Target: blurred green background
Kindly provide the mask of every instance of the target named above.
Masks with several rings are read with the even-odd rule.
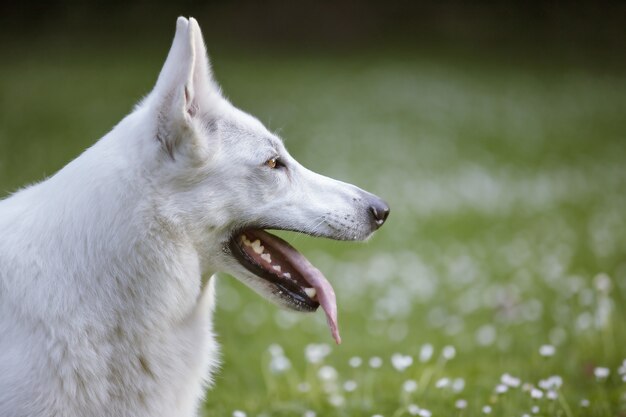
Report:
[[[107,132],[153,85],[169,47],[177,15],[195,16],[203,29],[217,79],[232,102],[256,116],[283,137],[292,154],[310,169],[356,184],[387,199],[393,209],[388,223],[366,244],[339,243],[286,234],[329,278],[337,290],[343,345],[333,346],[322,314],[304,315],[280,311],[228,276],[219,278],[216,328],[222,348],[223,365],[203,406],[207,416],[423,416],[477,415],[626,416],[626,126],[626,7],[623,3],[501,2],[301,2],[78,2],[54,1],[0,5],[0,197],[52,174]]]

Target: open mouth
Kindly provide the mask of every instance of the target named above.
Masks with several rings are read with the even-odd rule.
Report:
[[[341,343],[337,322],[337,311],[335,294],[331,285],[321,272],[311,264],[308,260],[286,241],[261,229],[249,228],[234,234],[229,243],[229,247],[236,260],[250,272],[272,284],[280,297],[288,300],[293,309],[301,311],[314,311],[320,306],[324,310],[331,333],[337,343]]]

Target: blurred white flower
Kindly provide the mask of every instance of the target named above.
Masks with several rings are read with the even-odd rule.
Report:
[[[598,291],[604,293],[609,293],[612,287],[612,283],[610,278],[607,274],[603,273],[599,273],[594,279],[594,283]]]
[[[594,370],[594,374],[597,379],[599,380],[603,380],[609,377],[610,371],[608,368],[604,367],[596,367]]]
[[[358,386],[357,382],[353,380],[348,380],[344,382],[343,387],[346,392],[352,392],[356,390]]]
[[[476,341],[479,345],[484,346],[490,346],[495,342],[496,338],[496,329],[493,325],[487,324],[482,326],[476,331],[475,336]]]
[[[453,346],[449,345],[448,345],[443,348],[442,353],[443,358],[447,360],[450,360],[454,358],[456,354],[456,350]]]
[[[419,358],[420,362],[424,363],[430,360],[434,352],[434,347],[430,344],[423,344],[420,350]]]
[[[232,412],[232,417],[245,417],[247,416],[246,413],[240,410],[236,410]]]
[[[407,408],[407,410],[409,414],[414,416],[419,414],[420,410],[420,408],[415,404],[409,404]]]
[[[490,414],[492,412],[492,408],[488,405],[486,405],[482,407],[482,412],[485,414]]]
[[[589,407],[590,403],[591,402],[587,399],[582,399],[580,402],[580,406],[585,408],[588,407]]]
[[[314,364],[318,364],[322,362],[325,357],[329,355],[332,349],[331,349],[330,345],[326,344],[308,344],[305,348],[305,354],[306,360],[310,363]]]
[[[534,414],[538,414],[540,410],[539,406],[535,405],[531,407],[531,412]]]
[[[319,369],[318,374],[319,379],[323,380],[324,381],[332,381],[336,380],[338,376],[338,371],[337,373],[336,369],[331,366],[327,365],[325,365]]]
[[[559,397],[558,396],[557,392],[553,390],[549,390],[548,392],[547,390],[546,397],[550,400],[555,400]]]
[[[507,373],[506,373],[502,375],[500,379],[501,383],[509,387],[516,388],[520,386],[521,382],[522,381],[518,378],[514,377]]]
[[[298,391],[305,393],[306,392],[310,391],[311,388],[309,383],[305,382],[302,382],[298,384]]]
[[[284,351],[282,347],[278,344],[274,344],[276,343],[269,345],[268,349],[269,353],[273,356],[284,356]]]
[[[372,417],[383,417],[383,415],[379,414],[376,414],[372,415]]]
[[[430,417],[432,416],[432,412],[430,410],[424,409],[420,409],[419,412],[419,416],[422,417]]]
[[[539,349],[539,351],[540,355],[546,357],[550,357],[554,355],[556,350],[554,346],[546,344],[547,345],[542,345]]]
[[[414,380],[406,380],[403,384],[403,391],[410,393],[414,392],[417,390],[418,386],[417,382]]]
[[[542,391],[536,388],[533,388],[530,392],[531,397],[534,399],[539,399],[543,398],[543,394],[544,395]]]
[[[342,407],[345,403],[345,398],[341,395],[334,393],[336,394],[331,394],[328,398],[328,403],[335,407]]]
[[[436,382],[435,386],[437,387],[435,388],[444,388],[448,387],[450,383],[450,379],[445,377],[441,378],[437,381]]]
[[[538,384],[541,389],[546,390],[552,390],[559,389],[562,385],[563,381],[561,377],[557,375],[554,375],[542,380],[540,380]]]
[[[455,407],[458,409],[463,409],[467,408],[467,401],[463,399],[458,399],[455,403]]]
[[[507,392],[509,388],[508,387],[507,385],[502,384],[498,384],[495,388],[495,392],[498,394],[503,394]]]
[[[374,356],[369,359],[369,366],[372,368],[376,369],[381,367],[382,365],[382,360],[380,357]]]
[[[452,383],[452,390],[456,393],[462,392],[465,386],[465,382],[463,378],[456,378]]]
[[[349,358],[349,364],[352,368],[356,368],[360,367],[362,363],[362,359],[360,357],[356,356]]]
[[[291,362],[284,356],[274,356],[271,360],[269,366],[272,373],[278,374],[283,373],[291,368]]]
[[[396,353],[392,355],[391,360],[392,366],[398,371],[402,372],[412,365],[413,361],[412,357],[408,355],[403,355],[399,353]]]
[[[316,417],[317,415],[315,411],[311,410],[307,410],[303,413],[302,417]]]

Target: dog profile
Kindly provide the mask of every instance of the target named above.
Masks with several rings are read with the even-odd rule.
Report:
[[[265,229],[286,230],[339,240],[365,240],[384,223],[390,210],[383,200],[356,187],[306,170],[288,154],[281,140],[256,119],[233,106],[222,94],[213,77],[197,21],[180,17],[177,22],[173,44],[153,90],[113,130],[50,178],[21,190],[0,202],[0,417],[79,417],[102,416],[135,417],[194,417],[217,362],[218,352],[211,325],[216,272],[227,272],[279,306],[300,311],[324,310],[333,337],[339,342],[335,293],[325,277],[289,244]]]

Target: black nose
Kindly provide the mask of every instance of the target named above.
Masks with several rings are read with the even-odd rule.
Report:
[[[390,211],[389,207],[386,202],[380,199],[376,199],[370,203],[370,210],[373,216],[374,222],[377,229],[383,225],[386,220],[388,216]]]

